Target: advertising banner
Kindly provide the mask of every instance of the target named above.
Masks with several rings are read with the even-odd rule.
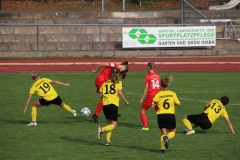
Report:
[[[181,47],[204,46],[216,46],[216,26],[192,26],[190,27],[136,27],[132,28],[128,27],[122,29],[122,42],[123,48],[133,48],[156,47]]]

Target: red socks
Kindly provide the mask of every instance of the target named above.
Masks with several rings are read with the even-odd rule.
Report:
[[[98,116],[101,111],[103,107],[103,103],[101,99],[98,104],[94,114],[97,116]]]
[[[147,126],[148,128],[147,117],[145,113],[141,113],[140,116],[142,122],[144,127],[147,128]]]

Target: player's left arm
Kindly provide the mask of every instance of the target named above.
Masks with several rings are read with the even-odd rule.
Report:
[[[228,125],[230,130],[231,130],[232,134],[235,134],[233,127],[231,123],[230,119],[225,117],[225,119]]]
[[[130,105],[129,104],[129,103],[125,97],[122,91],[123,90],[118,90],[118,93],[120,97],[124,100],[126,106]]]
[[[27,99],[26,102],[26,104],[23,112],[25,115],[28,107],[28,105],[32,97],[32,94],[29,94]]]
[[[68,86],[69,88],[70,84],[69,83],[65,83],[58,81],[53,80],[49,83],[53,84],[57,84],[59,85]]]

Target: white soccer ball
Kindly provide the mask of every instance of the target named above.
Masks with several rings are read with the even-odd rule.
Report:
[[[83,117],[86,117],[90,115],[90,113],[91,113],[89,108],[85,107],[83,109],[82,107],[81,113]]]

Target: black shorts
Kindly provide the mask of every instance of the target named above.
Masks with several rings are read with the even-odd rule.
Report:
[[[43,106],[48,106],[52,104],[58,105],[62,104],[62,101],[60,97],[59,96],[54,99],[50,101],[48,101],[43,98],[39,99],[40,104]]]
[[[112,104],[108,105],[104,105],[103,107],[103,111],[106,119],[111,119],[109,120],[117,121],[118,117],[118,107],[116,105]]]
[[[187,118],[190,122],[196,125],[201,127],[203,130],[208,129],[210,129],[212,126],[212,124],[209,120],[207,116],[207,114],[203,113],[199,114],[193,115],[188,115]]]
[[[176,127],[176,122],[175,115],[173,114],[158,114],[157,117],[158,121],[158,125],[160,129],[165,128],[171,130],[171,129],[175,129]]]

